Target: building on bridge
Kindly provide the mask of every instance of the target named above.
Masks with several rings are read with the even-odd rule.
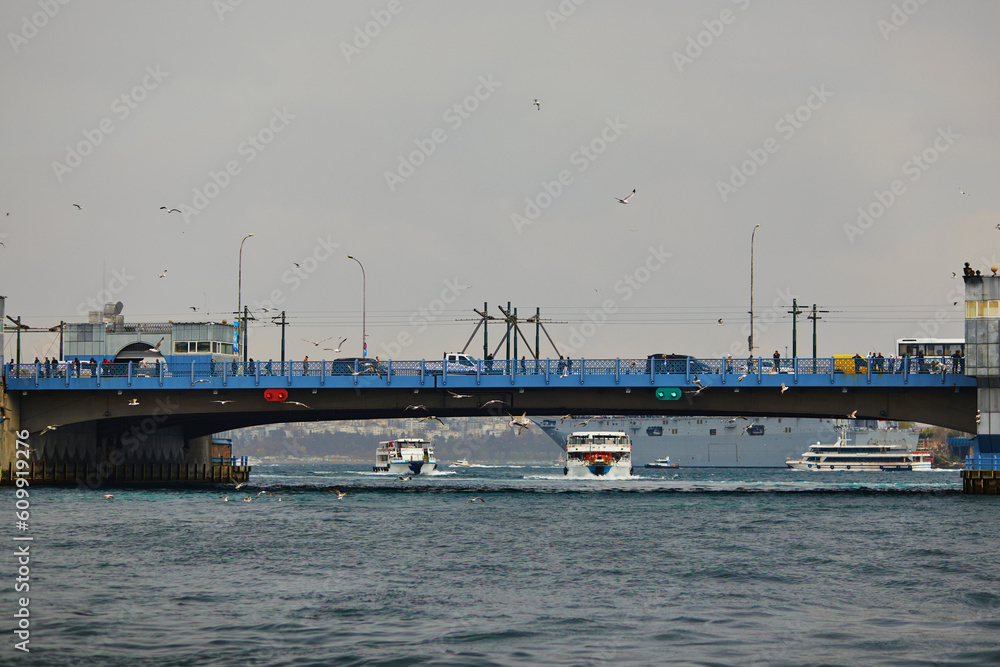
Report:
[[[169,354],[200,361],[235,361],[238,357],[236,326],[227,323],[201,322],[127,323],[121,313],[123,306],[121,302],[106,304],[103,311],[90,311],[88,323],[63,323],[63,360],[79,359],[85,361],[94,358],[98,361],[153,363],[164,360]]]

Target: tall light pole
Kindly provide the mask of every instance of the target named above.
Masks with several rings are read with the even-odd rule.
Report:
[[[238,301],[237,318],[242,318],[242,324],[240,333],[242,334],[243,341],[242,345],[243,349],[243,361],[247,362],[246,339],[246,319],[242,314],[241,287],[242,259],[242,253],[243,243],[255,234],[250,233],[242,239],[239,250],[238,273]]]
[[[363,357],[367,357],[367,346],[365,328],[365,305],[366,299],[365,292],[366,286],[365,288],[366,281],[364,268],[362,263],[356,258],[349,254],[347,257],[357,262],[361,268],[363,280],[363,288],[362,293],[363,297],[362,306],[362,339]]]
[[[750,332],[748,337],[749,355],[752,359],[753,354],[754,344],[753,299],[753,261],[754,255],[753,248],[755,233],[760,224],[756,224],[752,232],[751,243],[750,268]]]

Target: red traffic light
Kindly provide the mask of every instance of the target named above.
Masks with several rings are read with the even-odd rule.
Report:
[[[283,402],[287,400],[288,396],[287,390],[283,389],[267,389],[264,393],[265,400],[272,402]]]

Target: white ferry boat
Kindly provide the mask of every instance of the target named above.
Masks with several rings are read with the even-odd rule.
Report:
[[[874,439],[863,445],[855,445],[843,438],[838,438],[834,444],[813,444],[799,459],[786,459],[786,464],[790,469],[815,471],[824,470],[872,471],[898,471],[931,470],[932,457],[928,450],[911,450],[905,441],[878,441]]]
[[[397,474],[417,474],[435,471],[437,466],[432,445],[428,440],[416,438],[401,438],[396,440],[380,442],[376,452],[375,464],[373,468],[374,472],[389,472]]]
[[[624,431],[579,431],[569,434],[566,445],[566,463],[563,474],[571,477],[586,478],[624,478],[632,475],[631,452],[631,441]]]
[[[669,456],[663,458],[657,459],[651,462],[645,463],[643,467],[652,469],[659,468],[678,468],[679,464],[675,463],[671,463]]]
[[[471,467],[470,462],[465,458],[461,458],[451,464],[451,467]]]

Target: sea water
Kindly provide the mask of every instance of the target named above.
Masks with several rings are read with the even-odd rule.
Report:
[[[740,469],[641,469],[629,480],[567,480],[560,465],[452,468],[404,481],[361,464],[293,463],[255,466],[249,484],[199,489],[126,489],[30,488],[30,522],[25,530],[11,527],[2,553],[4,588],[0,611],[14,631],[20,597],[29,597],[29,653],[17,649],[18,636],[8,631],[0,653],[4,665],[741,665],[1000,665],[1000,498],[964,495],[957,471],[873,473]],[[14,593],[19,566],[14,537],[30,537],[30,592]],[[14,489],[4,489],[0,496],[15,513]]]

